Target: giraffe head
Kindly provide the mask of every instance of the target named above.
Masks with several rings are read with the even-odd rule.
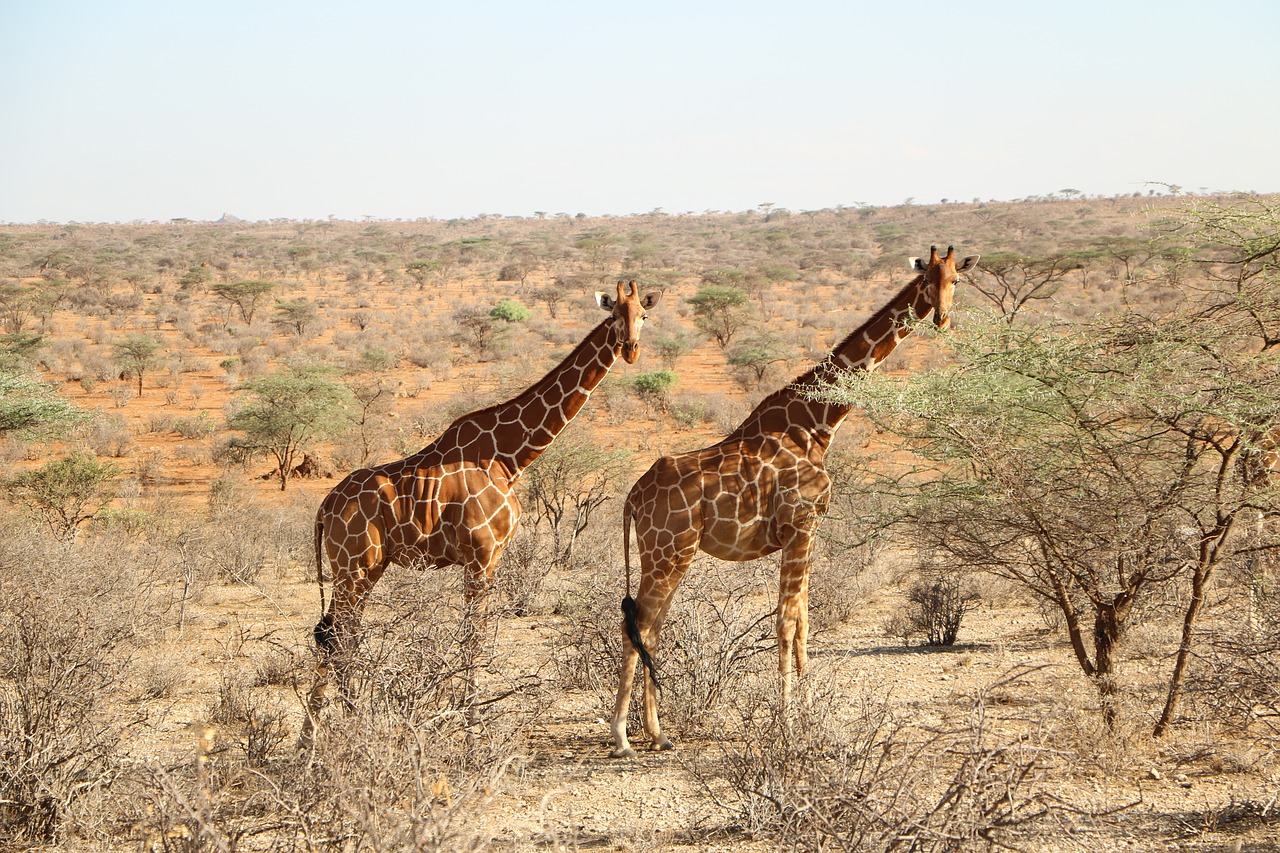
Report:
[[[639,354],[639,340],[640,332],[647,315],[647,310],[655,306],[660,300],[662,295],[661,291],[652,291],[639,298],[637,283],[633,280],[629,282],[629,294],[622,282],[617,282],[617,299],[612,298],[607,294],[599,291],[595,294],[597,302],[603,309],[611,313],[618,336],[621,341],[621,355],[628,364],[634,364]]]
[[[942,331],[950,326],[950,314],[954,288],[960,274],[975,267],[980,259],[980,255],[966,256],[957,267],[953,246],[949,246],[945,256],[940,256],[936,246],[931,246],[927,266],[921,258],[910,258],[910,264],[916,271],[924,273],[927,297],[933,309],[935,326]]]

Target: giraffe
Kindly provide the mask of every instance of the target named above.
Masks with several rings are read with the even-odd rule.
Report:
[[[405,459],[353,471],[328,493],[318,508],[315,524],[317,578],[321,585],[322,616],[313,633],[322,657],[309,698],[301,743],[310,744],[317,714],[323,704],[331,666],[345,692],[344,658],[354,647],[362,614],[369,593],[390,564],[438,567],[461,564],[464,575],[464,597],[474,618],[483,621],[498,560],[516,531],[522,511],[514,488],[524,471],[574,418],[620,355],[629,365],[638,359],[640,332],[648,311],[660,302],[661,291],[640,296],[635,280],[626,287],[619,281],[616,299],[598,292],[596,302],[610,314],[557,366],[521,394],[505,402],[460,417],[429,445]],[[332,593],[327,609],[324,602],[323,568],[326,555],[332,569]]]
[[[910,265],[921,274],[835,348],[826,359],[759,403],[741,425],[715,446],[658,459],[630,490],[622,510],[627,594],[622,603],[624,640],[620,680],[611,726],[614,745],[612,757],[635,757],[625,730],[637,659],[644,665],[644,726],[654,750],[673,748],[659,726],[653,655],[657,650],[660,630],[681,580],[699,550],[726,561],[747,561],[781,551],[779,597],[775,618],[783,699],[790,695],[792,657],[801,676],[807,667],[808,569],[817,528],[828,502],[831,482],[824,465],[825,452],[851,407],[808,399],[805,391],[843,370],[874,370],[912,330],[911,321],[925,318],[932,310],[937,328],[948,328],[954,286],[961,272],[974,268],[980,256],[968,256],[958,265],[953,247],[943,256],[932,246],[927,264],[913,257]],[[630,528],[634,522],[642,572],[635,599],[630,596]]]

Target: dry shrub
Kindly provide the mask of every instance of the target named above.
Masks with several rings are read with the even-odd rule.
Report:
[[[496,672],[486,644],[470,645],[472,622],[462,608],[449,602],[455,593],[441,573],[414,573],[400,569],[380,583],[368,608],[360,644],[351,661],[349,703],[335,697],[320,715],[315,748],[301,752],[287,747],[285,721],[294,719],[302,696],[273,690],[245,673],[224,678],[192,760],[172,766],[149,765],[120,785],[121,821],[134,827],[145,849],[181,851],[252,849],[415,850],[467,850],[487,848],[502,831],[484,811],[502,788],[504,777],[519,764],[526,739],[546,710],[536,678]]]
[[[264,568],[274,567],[279,575],[292,564],[313,565],[314,506],[306,506],[305,496],[281,507],[257,502],[241,489],[225,480],[219,480],[210,492],[211,513],[207,522],[191,530],[191,551],[197,555],[203,576],[219,578],[228,583],[254,583]]]
[[[273,755],[288,743],[291,737],[287,709],[283,701],[267,690],[252,684],[234,674],[225,674],[220,682],[218,698],[206,715],[208,721],[218,726],[220,731],[235,737],[235,744],[244,754],[244,759],[249,767],[264,767]]]
[[[975,606],[979,598],[978,594],[968,586],[963,576],[955,571],[943,569],[929,572],[915,581],[908,590],[905,616],[914,633],[924,634],[928,646],[950,646],[955,644],[965,615]]]
[[[742,694],[737,702],[739,740],[722,739],[720,756],[694,761],[692,769],[711,797],[737,814],[750,835],[793,849],[812,850],[957,851],[1001,843],[1010,833],[1043,817],[1061,804],[1039,788],[1043,750],[1024,739],[1004,743],[993,736],[980,698],[964,724],[943,730],[916,727],[882,698],[863,697],[852,704],[833,695],[818,695],[807,708],[796,702],[788,712],[774,697]]]
[[[662,687],[660,713],[663,720],[682,734],[703,734],[716,730],[718,713],[724,701],[747,676],[775,668],[774,602],[762,594],[770,586],[760,575],[773,567],[770,560],[728,564],[708,558],[696,561],[678,590],[663,629],[655,658]],[[552,654],[557,680],[567,688],[596,694],[600,714],[610,716],[615,700],[621,663],[621,578],[608,583],[594,583],[580,591],[580,598],[562,599],[560,612],[568,616]],[[638,726],[641,692],[639,678],[632,696],[632,726]]]
[[[555,566],[551,536],[525,521],[503,554],[495,585],[497,603],[503,612],[516,616],[521,616],[546,611],[542,601],[545,582]]]
[[[1205,715],[1226,723],[1239,731],[1247,733],[1258,743],[1273,751],[1280,743],[1280,631],[1275,630],[1280,620],[1271,622],[1266,629],[1257,631],[1246,628],[1212,635],[1204,642],[1187,682],[1187,695],[1192,705]],[[1280,617],[1280,608],[1272,615]]]
[[[823,528],[811,562],[809,591],[810,630],[816,633],[856,619],[869,598],[890,582],[893,563],[882,541],[877,539],[862,543],[841,538],[840,524],[834,523],[832,532]]]
[[[528,728],[545,711],[538,672],[510,672],[510,665],[500,668],[493,657],[493,620],[481,621],[460,603],[455,574],[431,570],[419,572],[401,569],[387,576],[374,590],[351,665],[348,697],[355,720],[327,715],[329,724],[362,726],[366,730],[414,728],[416,737],[434,737],[433,757],[444,767],[481,767],[506,758],[520,744]]]
[[[134,438],[122,416],[114,412],[99,414],[81,428],[79,434],[86,445],[98,456],[117,458],[123,458],[133,450]]]
[[[121,766],[117,748],[128,719],[119,715],[129,657],[127,642],[134,634],[136,602],[122,578],[119,564],[96,552],[31,547],[36,540],[6,537],[0,541],[0,845],[61,840],[92,831],[94,802],[100,799]]]

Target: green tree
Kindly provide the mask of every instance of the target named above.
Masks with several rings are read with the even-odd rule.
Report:
[[[515,299],[503,299],[489,311],[489,315],[494,318],[509,323],[526,322],[531,316],[529,309]]]
[[[0,334],[0,370],[12,370],[17,369],[29,362],[43,345],[44,337],[35,333],[21,332]]]
[[[715,285],[706,285],[699,288],[696,294],[686,301],[694,308],[695,326],[715,340],[723,350],[736,334],[750,322],[747,294],[738,288]]]
[[[883,377],[850,377],[836,396],[864,407],[880,426],[906,439],[924,460],[924,473],[909,481],[885,472],[874,487],[899,498],[913,541],[948,564],[986,570],[1015,582],[1060,612],[1080,668],[1097,686],[1107,724],[1116,724],[1122,705],[1116,701],[1118,650],[1136,615],[1178,583],[1190,590],[1180,648],[1189,650],[1195,620],[1216,570],[1248,551],[1243,528],[1254,512],[1280,510],[1276,489],[1253,490],[1236,471],[1259,422],[1280,423],[1280,376],[1270,355],[1246,346],[1221,323],[1194,316],[1129,316],[1087,324],[984,329],[967,324],[952,366],[915,374],[903,385]],[[1182,676],[1175,666],[1164,716],[1172,716]]]
[[[206,266],[194,266],[179,278],[179,285],[185,290],[198,291],[204,288],[208,283],[212,281],[213,275],[212,269]]]
[[[26,373],[7,370],[0,367],[0,436],[12,434],[25,435],[53,434],[63,428],[85,419],[86,415],[75,407],[51,386]]]
[[[251,324],[258,305],[276,286],[273,282],[258,280],[242,280],[235,282],[219,283],[210,288],[213,293],[237,308],[243,322]]]
[[[406,271],[416,283],[419,291],[424,290],[426,281],[430,276],[434,272],[440,268],[440,263],[433,261],[417,261],[407,264]]]
[[[72,539],[82,524],[96,516],[114,497],[114,479],[118,472],[113,464],[98,461],[93,455],[83,452],[73,452],[68,456],[11,478],[7,485],[11,497],[45,522],[56,536],[63,539]]]
[[[145,373],[155,367],[160,358],[160,342],[148,336],[135,334],[113,343],[115,361],[120,367],[123,374],[136,379],[138,394],[142,394]]]
[[[318,310],[315,304],[304,298],[288,300],[277,300],[275,307],[275,324],[285,330],[300,337],[305,336],[318,320]]]
[[[773,335],[764,330],[734,345],[726,351],[730,365],[754,380],[758,385],[771,365],[788,360],[793,354],[791,349]]]
[[[1280,203],[1262,197],[1224,204],[1212,199],[1195,199],[1184,211],[1173,237],[1189,240],[1198,248],[1197,265],[1204,273],[1204,283],[1196,288],[1198,307],[1203,314],[1229,326],[1233,333],[1245,336],[1255,345],[1266,351],[1280,350]]]
[[[330,378],[331,372],[320,368],[300,368],[259,378],[243,384],[238,388],[250,397],[235,409],[228,419],[228,427],[243,433],[229,443],[227,451],[233,458],[248,459],[265,454],[275,461],[281,489],[285,490],[296,460],[306,446],[317,440],[334,435],[350,422],[346,416],[352,404],[352,393],[346,386]]]
[[[639,396],[652,403],[660,410],[664,410],[668,407],[670,390],[674,387],[678,380],[677,374],[670,370],[659,370],[639,374],[633,379],[632,386]]]

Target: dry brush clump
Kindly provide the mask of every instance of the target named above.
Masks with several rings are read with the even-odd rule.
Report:
[[[1036,823],[1067,806],[1045,789],[1045,759],[1051,751],[1035,737],[1008,737],[997,734],[988,719],[984,698],[976,699],[967,718],[956,724],[931,728],[915,724],[883,697],[858,696],[852,703],[821,691],[808,706],[794,701],[789,708],[773,698],[742,692],[735,699],[735,727],[720,741],[720,754],[693,759],[690,766],[710,797],[734,813],[749,837],[800,850],[957,851],[1007,845],[1015,833],[1033,832]]]
[[[17,535],[0,538],[0,846],[100,837],[104,832],[100,808],[125,764],[122,743],[128,730],[141,723],[146,714],[127,710],[127,673],[136,637],[147,630],[147,598],[119,564],[103,550],[77,548],[65,542],[50,548],[48,539],[28,530],[16,530]]]
[[[775,675],[774,603],[767,594],[772,565],[770,560],[728,565],[707,558],[696,562],[678,592],[667,617],[655,655],[661,687],[662,716],[684,737],[706,736],[718,730],[725,703],[745,680],[763,675],[772,683]],[[623,593],[621,577],[612,574],[595,580],[573,597],[561,599],[560,612],[570,619],[560,627],[552,658],[556,678],[562,687],[594,694],[600,715],[607,718],[612,712],[620,675],[622,624],[620,605]],[[631,725],[638,728],[641,690],[632,693]]]
[[[523,765],[526,741],[547,710],[536,673],[508,677],[495,674],[488,637],[475,637],[474,614],[456,604],[456,590],[438,574],[400,571],[381,585],[370,602],[359,646],[350,659],[347,690],[335,694],[320,715],[315,746],[300,750],[294,746],[295,726],[313,668],[294,658],[278,672],[281,650],[268,644],[246,644],[240,671],[228,670],[207,710],[204,727],[192,734],[192,752],[178,761],[138,764],[116,785],[121,796],[116,821],[147,849],[181,851],[259,848],[282,850],[462,850],[487,848],[506,830],[484,815],[506,778]]]

